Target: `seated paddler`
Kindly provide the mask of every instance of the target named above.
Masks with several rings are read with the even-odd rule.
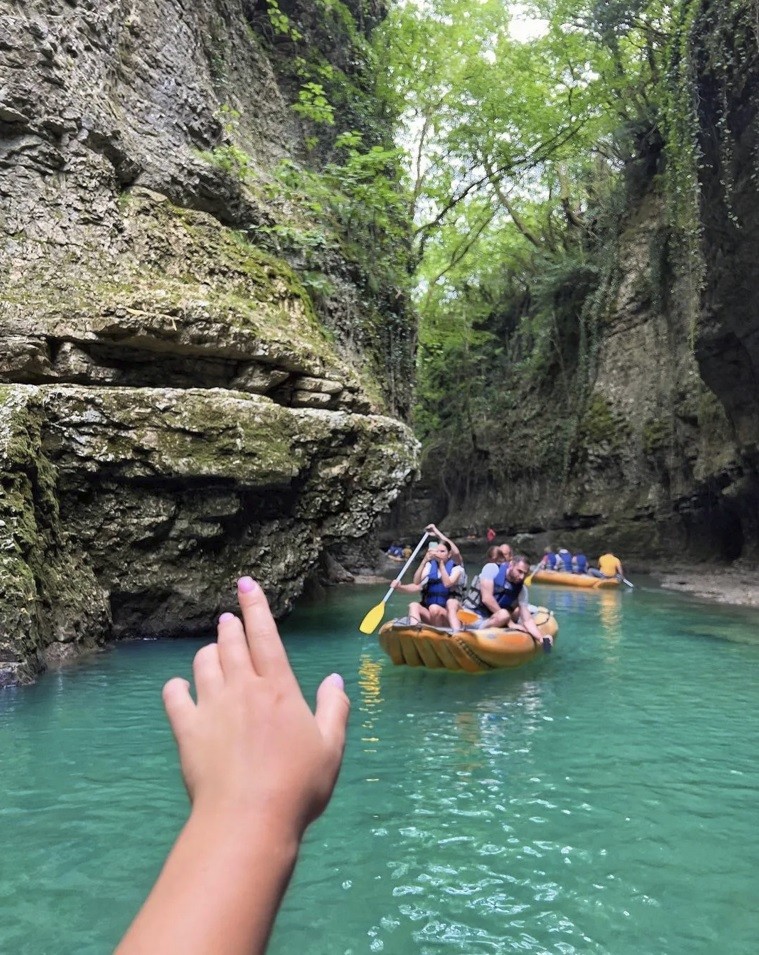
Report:
[[[412,602],[409,606],[408,615],[412,622],[425,623],[437,627],[459,630],[461,626],[457,614],[466,578],[463,566],[455,562],[451,555],[450,541],[442,540],[429,549],[423,564],[419,582],[403,584],[396,580],[390,585],[394,590],[406,593],[421,593],[420,600]]]
[[[480,619],[466,628],[471,629],[498,628],[524,630],[538,643],[549,649],[552,642],[551,638],[544,637],[533,620],[528,601],[528,592],[524,582],[530,571],[529,560],[523,555],[517,555],[508,563],[489,563],[484,566],[478,578],[478,585],[470,591],[463,603],[464,609],[474,610]]]
[[[590,568],[587,572],[591,575],[597,578],[622,580],[624,577],[624,571],[621,562],[614,554],[608,552],[598,557],[598,569],[594,568]]]

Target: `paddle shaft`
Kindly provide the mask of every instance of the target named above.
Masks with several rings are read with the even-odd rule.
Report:
[[[429,533],[425,532],[409,558],[393,582],[400,582],[400,581],[419,552],[429,537]],[[381,601],[382,604],[386,603],[393,592],[394,588],[391,586]]]

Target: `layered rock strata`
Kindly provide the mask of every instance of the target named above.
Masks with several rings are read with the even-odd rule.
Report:
[[[0,682],[28,678],[48,660],[116,636],[207,632],[219,608],[231,607],[235,575],[251,571],[263,582],[277,614],[286,611],[325,551],[366,534],[415,472],[417,445],[408,428],[392,416],[408,402],[410,380],[387,395],[381,312],[333,242],[321,260],[309,256],[308,279],[325,291],[316,303],[301,280],[297,255],[286,261],[266,239],[281,222],[308,228],[308,214],[274,193],[272,171],[278,160],[303,154],[303,135],[256,27],[256,7],[240,0],[70,1],[0,0],[0,541]],[[396,313],[388,317],[395,352],[413,348],[413,332]],[[238,169],[218,157],[237,156]],[[236,115],[234,134],[224,121]]]

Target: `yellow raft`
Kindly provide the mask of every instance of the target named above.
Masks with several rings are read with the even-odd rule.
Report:
[[[502,668],[518,667],[543,654],[544,650],[524,631],[492,628],[473,631],[465,630],[453,632],[425,624],[419,625],[390,621],[383,626],[379,633],[380,646],[395,664],[476,673]],[[558,624],[552,612],[545,608],[534,608],[532,615],[541,633],[555,638],[558,631]]]
[[[561,571],[539,570],[533,573],[529,582],[534,583],[556,585],[590,589],[607,588],[616,588],[620,586],[620,581],[616,578],[599,578],[585,574],[577,574]]]

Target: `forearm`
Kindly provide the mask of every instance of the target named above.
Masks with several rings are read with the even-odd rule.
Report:
[[[117,950],[117,955],[213,955],[259,955],[264,952],[279,904],[289,882],[297,857],[299,839],[295,832],[259,817],[246,827],[231,813],[202,813],[194,809],[178,838],[146,902]]]
[[[543,636],[533,619],[530,612],[522,609],[520,613],[520,621],[525,630],[538,641],[542,641]]]

